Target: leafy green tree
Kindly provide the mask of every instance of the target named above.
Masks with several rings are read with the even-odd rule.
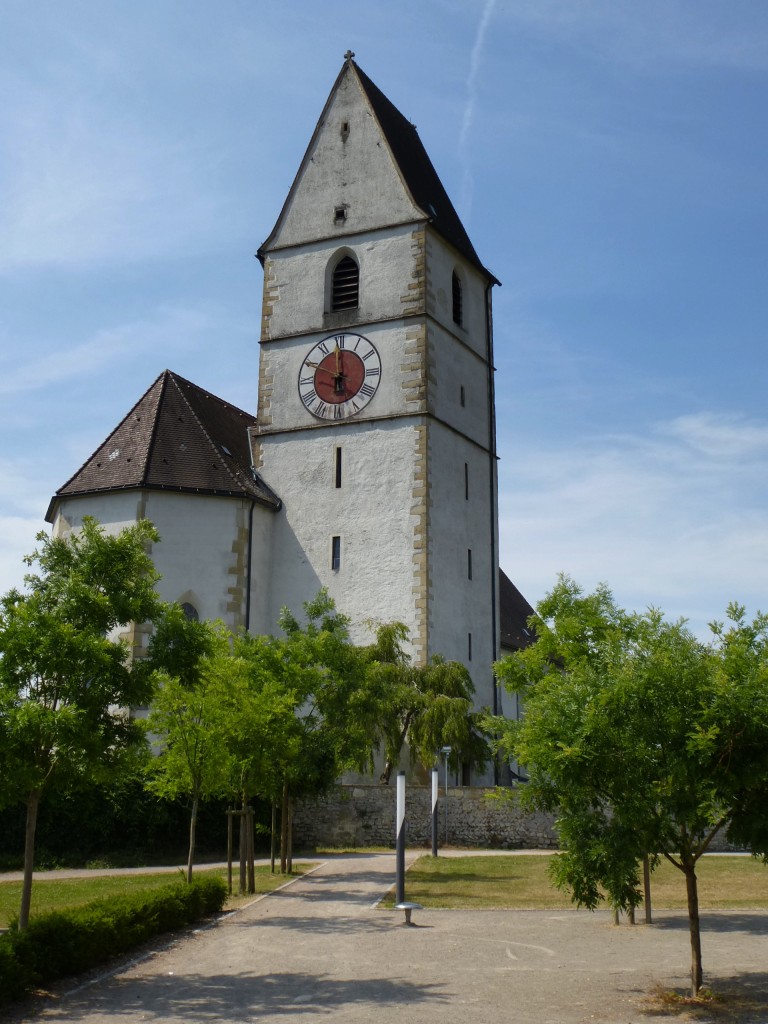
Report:
[[[316,796],[328,790],[346,769],[365,770],[371,766],[379,705],[376,692],[367,675],[368,654],[350,642],[347,618],[340,614],[324,589],[313,600],[304,604],[304,622],[285,608],[280,616],[281,636],[241,637],[235,649],[245,661],[252,691],[269,698],[258,714],[272,716],[274,728],[271,752],[264,748],[259,767],[248,767],[253,783],[259,775],[267,789],[259,792],[283,799],[281,857],[284,870],[290,863],[290,826],[292,802],[297,797]]]
[[[474,768],[483,769],[490,754],[480,723],[481,716],[472,710],[474,689],[470,674],[464,665],[435,656],[427,666],[415,666],[402,647],[409,633],[402,623],[381,625],[377,630],[376,641],[366,652],[370,660],[369,675],[380,703],[377,736],[386,756],[381,781],[387,784],[406,744],[412,761],[427,768],[434,764],[437,750],[448,744],[452,749],[451,758],[454,763],[468,762]]]
[[[748,623],[740,605],[728,607],[728,625],[714,623],[712,643],[700,643],[681,622],[668,623],[658,611],[630,615],[618,607],[605,586],[586,596],[572,580],[563,577],[540,605],[533,623],[538,640],[530,648],[502,660],[496,669],[507,688],[524,696],[526,714],[520,723],[498,723],[504,734],[503,746],[526,767],[531,780],[521,793],[525,805],[556,813],[561,850],[553,865],[556,883],[570,890],[577,903],[594,909],[605,893],[614,906],[629,909],[641,902],[638,864],[645,853],[668,859],[685,877],[691,947],[691,990],[696,995],[703,979],[696,865],[719,832],[765,858],[768,851],[768,620],[763,615]]]
[[[179,605],[169,606],[150,643],[150,659],[158,669],[158,688],[147,723],[148,732],[156,736],[160,751],[148,766],[148,788],[159,796],[172,799],[184,795],[190,798],[189,842],[186,875],[188,884],[192,881],[195,852],[197,816],[201,799],[221,794],[225,790],[229,764],[228,742],[235,725],[232,717],[231,682],[233,664],[230,652],[230,634],[220,625],[186,619]]]
[[[27,592],[10,591],[0,601],[0,804],[25,803],[26,809],[24,872],[19,928],[26,928],[30,912],[36,823],[40,801],[52,786],[74,776],[94,776],[116,766],[130,748],[143,742],[143,734],[125,709],[148,702],[152,686],[150,674],[132,663],[129,639],[115,635],[120,628],[157,619],[161,606],[153,588],[157,577],[146,547],[159,539],[153,526],[144,520],[116,535],[107,535],[92,518],[84,521],[82,530],[65,539],[39,534],[40,549],[25,560],[38,571],[26,576]]]

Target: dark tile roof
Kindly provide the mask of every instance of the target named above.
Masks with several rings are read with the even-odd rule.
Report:
[[[500,568],[499,575],[500,637],[500,645],[503,650],[522,650],[534,642],[535,636],[528,626],[528,620],[534,613],[534,609],[528,602],[504,572]]]
[[[496,279],[482,264],[452,203],[446,192],[419,136],[416,128],[394,105],[361,69],[355,62],[351,62],[386,139],[392,154],[415,203],[423,210],[437,232],[471,262],[497,283]]]
[[[255,418],[166,369],[97,450],[53,498],[46,517],[50,522],[57,498],[75,495],[136,488],[157,489],[245,497],[276,509],[281,505],[277,496],[252,472],[248,428],[255,424]]]

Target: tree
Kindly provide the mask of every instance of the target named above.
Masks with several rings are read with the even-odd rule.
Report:
[[[24,873],[19,928],[27,927],[31,902],[35,834],[39,804],[48,789],[68,776],[90,776],[114,767],[131,747],[143,742],[143,734],[126,709],[149,702],[151,675],[135,664],[127,638],[114,636],[118,628],[154,620],[162,607],[153,589],[157,578],[146,546],[159,538],[152,524],[144,520],[114,536],[105,534],[93,519],[85,519],[81,531],[64,540],[39,534],[40,549],[26,559],[28,565],[38,564],[38,572],[25,576],[28,592],[11,591],[0,599],[0,731],[2,735],[0,803],[26,803]]]
[[[162,797],[173,798],[187,794],[191,800],[186,881],[192,882],[198,809],[201,798],[220,794],[225,789],[228,767],[227,741],[234,726],[231,715],[230,672],[230,635],[222,626],[187,619],[179,606],[169,606],[150,643],[151,662],[159,668],[158,688],[147,724],[150,733],[157,735],[161,750],[148,766],[148,789]]]
[[[501,660],[496,672],[507,688],[524,696],[525,713],[521,723],[498,723],[503,733],[502,745],[525,766],[531,779],[521,794],[525,805],[556,813],[561,850],[553,865],[556,883],[571,890],[575,902],[593,909],[605,894],[615,907],[630,909],[641,901],[638,863],[645,854],[668,859],[685,877],[691,948],[691,990],[695,996],[703,980],[696,866],[716,835],[724,831],[732,841],[748,843],[755,854],[768,856],[768,618],[759,615],[751,624],[737,604],[728,608],[729,626],[714,623],[712,643],[700,643],[681,622],[667,622],[657,610],[631,615],[617,607],[609,590],[603,586],[587,597],[572,580],[562,576],[532,621],[538,639],[530,648]]]
[[[245,637],[239,638],[236,650],[246,663],[253,692],[272,692],[273,712],[279,721],[274,734],[280,741],[272,747],[270,767],[261,769],[265,783],[273,787],[272,796],[277,797],[276,788],[280,789],[283,805],[281,855],[283,870],[290,864],[290,823],[293,798],[316,796],[328,790],[343,772],[352,768],[363,771],[371,766],[379,704],[375,687],[371,685],[367,673],[368,658],[365,650],[354,646],[349,639],[347,618],[337,612],[333,601],[323,589],[313,600],[304,604],[304,624],[289,609],[283,609],[280,619],[283,636]],[[291,716],[285,716],[285,707],[273,702],[278,693],[291,704]]]
[[[369,675],[375,682],[381,705],[378,730],[379,741],[384,750],[385,763],[380,782],[387,784],[406,744],[412,763],[419,763],[426,768],[434,764],[437,751],[444,745],[451,745],[451,759],[457,763],[466,761],[476,768],[483,768],[489,757],[488,747],[482,735],[479,715],[472,711],[474,688],[470,674],[464,665],[435,656],[426,666],[415,666],[402,647],[408,635],[407,629],[401,622],[380,626],[377,630],[376,643],[367,649],[370,660]]]

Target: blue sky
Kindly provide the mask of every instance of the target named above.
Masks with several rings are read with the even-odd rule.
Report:
[[[564,570],[589,588],[605,580],[626,608],[658,606],[701,631],[733,599],[768,610],[768,412],[765,397],[768,304],[768,5],[750,0],[394,0],[378,3],[155,0],[151,4],[110,0],[5,0],[0,11],[0,311],[0,592],[19,583],[49,500],[166,366],[247,410],[256,408],[261,272],[253,254],[271,230],[346,50],[416,126],[482,260],[503,281],[495,300],[502,567],[534,603]]]

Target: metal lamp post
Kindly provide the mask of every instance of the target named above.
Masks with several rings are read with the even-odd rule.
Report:
[[[448,774],[448,759],[452,749],[450,745],[446,745],[441,748],[441,752],[443,753],[445,762],[445,843],[447,846],[448,840],[448,787],[449,783]]]

